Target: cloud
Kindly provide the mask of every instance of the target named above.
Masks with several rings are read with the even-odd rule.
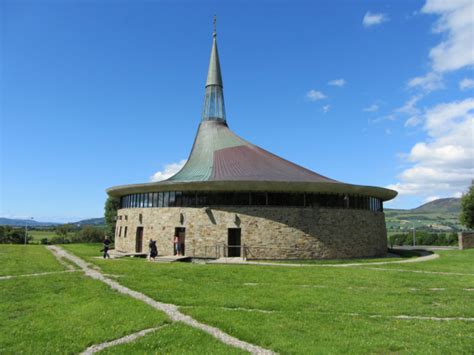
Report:
[[[463,90],[470,89],[474,88],[474,80],[472,79],[465,78],[459,82],[459,86],[460,90]]]
[[[392,134],[392,130],[388,128],[385,129],[385,134],[387,135],[391,135]]]
[[[423,203],[428,203],[441,198],[439,197],[441,196],[429,196],[423,200]]]
[[[436,14],[441,16],[433,28],[434,33],[441,33],[444,35],[443,39],[438,45],[431,49],[429,55],[432,62],[433,71],[440,72],[451,71],[474,65],[474,52],[473,48],[474,38],[474,33],[473,29],[474,23],[474,2],[471,0],[428,0],[421,11],[426,14]]]
[[[331,106],[330,105],[326,105],[322,107],[323,113],[325,114],[330,110]]]
[[[464,68],[474,66],[474,52],[472,43],[474,43],[474,15],[474,1],[470,0],[427,0],[421,11],[425,14],[435,14],[440,16],[433,27],[433,32],[443,36],[441,42],[431,49],[429,54],[431,71],[423,76],[419,76],[412,79],[407,83],[410,88],[419,87],[428,92],[443,88],[442,77],[444,73],[458,70]]]
[[[379,107],[377,104],[373,104],[365,108],[363,108],[364,113],[365,112],[374,112],[378,111]]]
[[[337,79],[329,81],[328,84],[328,85],[341,87],[345,86],[346,82],[342,77],[341,79]]]
[[[460,191],[465,191],[474,175],[474,143],[472,139],[472,129],[474,125],[474,98],[469,98],[465,100],[439,104],[432,108],[427,110],[420,116],[424,122],[423,129],[428,134],[425,140],[414,145],[406,156],[406,161],[412,165],[401,173],[398,177],[400,181],[387,187],[397,190],[400,195],[413,195],[430,196],[434,194],[442,196],[451,196],[458,195]]]
[[[381,13],[372,13],[369,11],[364,15],[362,23],[364,27],[368,28],[374,26],[379,25],[390,20],[388,18],[385,14]]]
[[[174,175],[179,171],[180,171],[185,164],[187,160],[181,160],[180,162],[167,164],[165,165],[163,170],[155,173],[151,176],[150,181],[154,182],[166,180]]]
[[[422,89],[427,92],[430,92],[444,87],[442,77],[439,73],[434,72],[430,72],[425,75],[416,77],[409,80],[407,84],[409,88],[413,88],[418,87]]]
[[[308,91],[306,95],[306,96],[309,100],[314,102],[315,101],[321,100],[327,98],[327,96],[320,91],[318,91],[311,89],[313,90]]]

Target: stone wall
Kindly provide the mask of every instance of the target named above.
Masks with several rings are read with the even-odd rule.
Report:
[[[116,246],[117,250],[134,253],[137,227],[144,226],[143,251],[148,252],[148,242],[150,238],[157,240],[159,255],[173,255],[173,237],[176,227],[185,227],[185,245],[186,255],[198,257],[214,257],[225,256],[226,248],[222,246],[228,244],[228,228],[241,228],[241,244],[245,246],[245,256],[249,259],[286,259],[345,258],[379,256],[386,255],[387,243],[384,213],[362,210],[284,207],[236,207],[190,208],[144,208],[122,209],[118,211]],[[122,226],[122,236],[117,235]],[[127,225],[127,237],[123,236]],[[140,213],[142,217],[140,224]]]
[[[474,248],[474,232],[459,232],[458,235],[458,240],[459,248],[462,249],[467,249]]]

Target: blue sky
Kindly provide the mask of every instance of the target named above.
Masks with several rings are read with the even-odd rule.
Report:
[[[199,123],[211,43],[213,14],[218,16],[218,42],[223,75],[228,123],[235,132],[251,142],[319,173],[344,182],[396,188],[401,194],[386,207],[411,208],[436,197],[460,196],[474,176],[473,137],[474,84],[473,5],[469,0],[451,1],[224,1],[220,2],[162,1],[21,1],[3,0],[0,5],[1,37],[1,183],[0,212],[1,216],[65,222],[102,215],[106,187],[143,182],[172,173],[188,155]]]

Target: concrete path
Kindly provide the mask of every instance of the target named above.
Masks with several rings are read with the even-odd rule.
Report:
[[[57,274],[67,273],[81,271],[79,270],[66,270],[64,271],[50,272],[36,273],[30,274],[12,275],[0,276],[0,280],[5,280],[14,278],[31,277],[35,277],[48,275]]]
[[[406,260],[388,261],[361,263],[333,264],[319,264],[303,263],[271,262],[267,262],[247,261],[241,258],[222,258],[207,262],[210,264],[224,264],[247,265],[257,265],[272,266],[295,267],[337,267],[341,268],[345,267],[366,266],[392,264],[410,263],[421,262],[432,260],[439,258],[439,254],[431,254],[429,255],[407,259]]]
[[[132,342],[139,338],[144,336],[149,333],[154,332],[168,325],[163,325],[159,327],[146,329],[123,337],[115,340],[91,346],[79,355],[91,355],[101,351],[107,348],[115,346]]]
[[[176,305],[158,302],[142,293],[132,290],[105,276],[99,271],[90,267],[84,260],[74,255],[69,253],[60,247],[56,246],[46,246],[57,258],[63,258],[72,262],[82,269],[87,276],[100,281],[108,285],[113,289],[121,293],[141,301],[167,314],[172,321],[182,322],[190,326],[203,331],[213,336],[224,343],[228,345],[236,347],[254,354],[274,354],[274,352],[246,342],[238,339],[224,332],[219,329],[199,322],[191,317],[181,313]]]

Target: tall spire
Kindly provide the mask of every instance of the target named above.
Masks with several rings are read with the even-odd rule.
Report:
[[[202,117],[202,121],[215,120],[222,121],[226,121],[223,91],[223,85],[216,39],[216,16],[214,16],[214,23],[213,40],[210,58],[208,73],[206,84],[205,98],[203,108]]]

